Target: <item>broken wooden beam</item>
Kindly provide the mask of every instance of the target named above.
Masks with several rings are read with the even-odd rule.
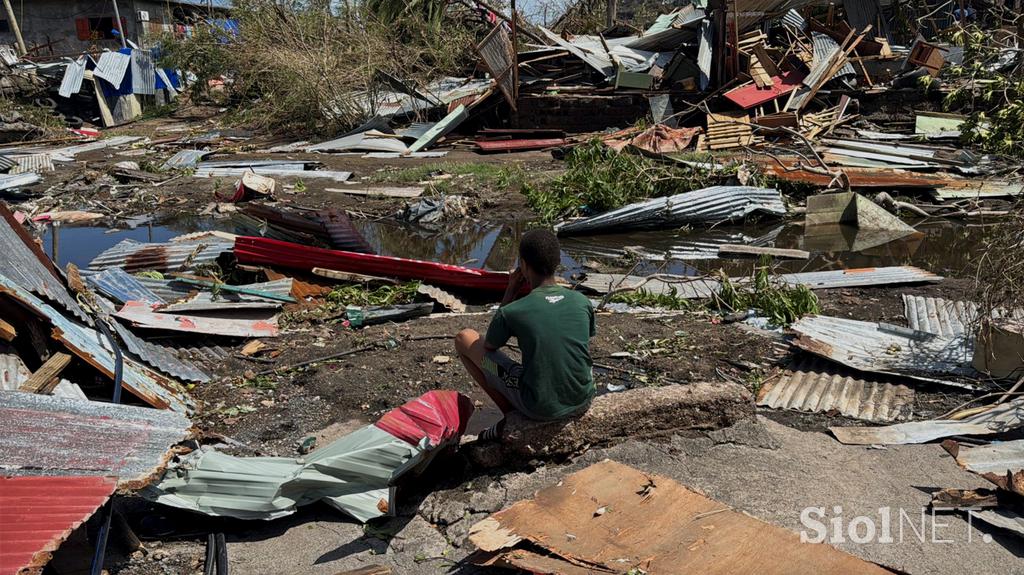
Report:
[[[718,246],[718,257],[747,256],[760,256],[764,255],[784,259],[790,259],[805,260],[809,259],[810,253],[804,250],[754,246],[735,244],[722,244]]]
[[[57,352],[52,355],[41,367],[19,386],[19,391],[48,395],[52,393],[54,389],[58,384],[60,374],[63,370],[71,361],[71,355],[61,352]]]
[[[1,319],[0,320],[0,338],[7,342],[11,342],[17,335],[17,329],[9,323]]]

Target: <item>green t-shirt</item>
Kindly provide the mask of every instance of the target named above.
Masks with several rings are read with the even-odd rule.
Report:
[[[524,405],[534,417],[556,419],[570,415],[585,405],[595,394],[592,373],[592,362],[589,351],[589,338],[596,334],[594,311],[588,299],[581,294],[557,285],[550,285],[537,288],[527,295],[497,310],[488,329],[485,341],[491,348],[503,347],[511,337],[516,337],[522,354],[524,371],[520,383],[520,391]]]

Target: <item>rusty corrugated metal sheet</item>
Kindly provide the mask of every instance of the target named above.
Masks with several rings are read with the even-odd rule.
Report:
[[[213,262],[224,252],[232,250],[234,243],[218,239],[214,241],[181,243],[177,242],[159,243],[142,243],[128,238],[96,256],[89,264],[90,269],[99,271],[118,266],[131,274],[138,271],[153,270],[162,272],[181,271],[197,264]]]
[[[33,240],[24,227],[15,220],[13,215],[5,204],[0,201],[0,252],[3,256],[0,260],[0,273],[27,290],[59,305],[80,319],[91,324],[91,320],[71,296],[58,276],[51,261]]]
[[[53,337],[65,345],[72,353],[91,365],[109,378],[113,378],[115,363],[114,354],[105,338],[98,332],[68,319],[58,311],[4,276],[0,274],[0,292],[12,298],[41,316],[47,318],[53,325]],[[126,357],[123,367],[123,384],[125,389],[155,407],[183,412],[191,411],[191,401],[179,383],[173,379],[165,377]]]
[[[956,457],[957,463],[966,469],[979,474],[992,473],[998,476],[1006,476],[1008,471],[1016,473],[1024,468],[1024,440],[1019,439],[990,444],[985,446],[971,447],[960,447]]]
[[[974,385],[937,379],[929,376],[950,376],[973,377],[978,374],[970,367],[971,357],[967,356],[959,340],[945,338],[892,325],[825,316],[807,316],[789,326],[796,336],[793,343],[796,347],[858,370],[902,376],[960,388],[977,389]]]
[[[548,148],[561,146],[566,144],[565,138],[535,138],[533,139],[505,139],[501,140],[497,139],[476,140],[474,143],[484,152],[542,150]]]
[[[819,358],[805,358],[797,364],[789,368],[776,380],[765,384],[758,393],[757,405],[774,408],[823,413],[835,410],[845,416],[868,421],[885,422],[907,419],[912,413],[915,390],[904,385],[865,380],[851,371],[842,369]]]
[[[81,475],[118,477],[119,488],[137,489],[157,478],[170,457],[170,448],[188,437],[191,423],[185,415],[177,412],[125,405],[77,400],[25,393],[0,393],[0,474],[16,476],[58,476]]]
[[[353,225],[351,220],[345,212],[331,208],[317,213],[318,218],[331,241],[332,246],[337,249],[354,252],[372,254],[376,253],[373,248]]]
[[[40,573],[49,562],[52,555],[70,535],[105,503],[116,487],[116,478],[98,477],[0,477],[0,573],[7,575],[32,575]]]

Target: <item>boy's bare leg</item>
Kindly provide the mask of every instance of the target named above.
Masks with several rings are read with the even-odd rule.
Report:
[[[484,340],[477,331],[470,329],[464,329],[455,336],[455,347],[462,363],[481,389],[483,389],[501,411],[503,415],[515,409],[508,400],[497,391],[493,389],[481,367],[485,353]]]

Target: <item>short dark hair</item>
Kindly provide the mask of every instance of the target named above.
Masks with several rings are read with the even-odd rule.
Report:
[[[522,260],[527,263],[532,270],[543,277],[553,276],[560,262],[560,247],[557,237],[551,230],[538,228],[526,232],[522,237],[519,247],[519,255]]]

